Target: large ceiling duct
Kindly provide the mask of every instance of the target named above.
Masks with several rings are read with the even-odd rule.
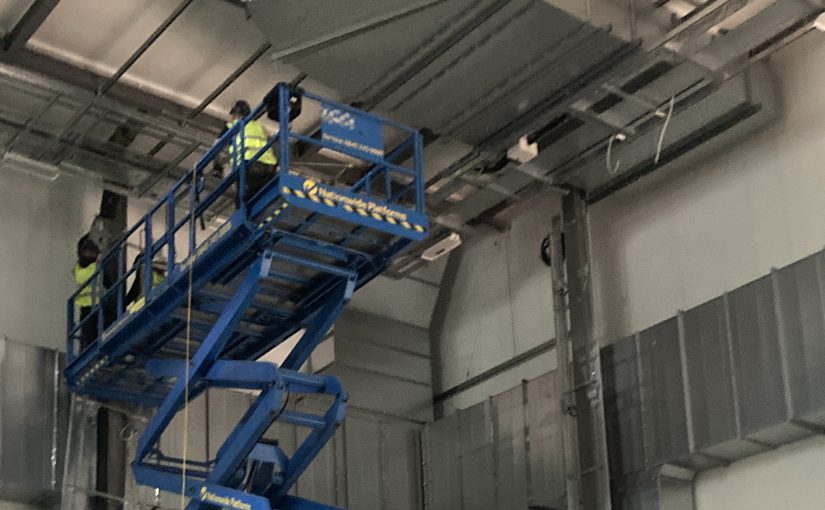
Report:
[[[465,230],[476,222],[494,222],[496,214],[523,197],[547,188],[583,190],[590,202],[597,201],[650,173],[699,150],[722,145],[708,143],[722,135],[725,143],[772,118],[775,96],[772,77],[751,65],[812,29],[824,6],[818,1],[733,0],[634,2],[627,0],[595,0],[588,2],[565,0],[450,0],[427,2],[324,1],[298,2],[284,0],[248,3],[252,18],[273,43],[275,57],[308,73],[314,79],[339,89],[345,97],[412,125],[433,130],[439,138],[427,148],[428,204],[437,224],[430,242],[434,245],[455,230]],[[526,164],[506,158],[519,143],[535,144],[540,154]],[[312,13],[311,31],[297,16],[302,9]],[[416,252],[401,264],[415,261]]]
[[[64,32],[58,18],[88,14],[103,28],[127,21],[142,8],[138,0],[124,0],[92,14],[83,0],[63,0],[54,9],[6,16],[9,50],[1,53],[0,145],[3,149],[139,196],[160,193],[211,144],[220,121],[210,116],[238,97],[258,97],[275,81],[307,73],[305,86],[431,132],[426,149],[427,201],[434,223],[431,239],[411,253],[408,262],[455,230],[470,234],[475,223],[501,225],[498,213],[520,199],[548,189],[583,191],[592,203],[656,170],[683,160],[724,133],[726,139],[767,115],[769,103],[741,74],[757,61],[812,29],[824,8],[821,0],[725,0],[640,2],[636,0],[240,0],[157,4],[123,35],[117,48],[94,48],[100,35]],[[205,75],[194,62],[184,64],[172,54],[202,54],[219,40],[221,47]],[[317,111],[302,114],[301,128],[310,131],[317,125]],[[514,153],[520,142],[539,152],[531,161]],[[111,140],[122,129],[133,134],[127,146]],[[205,19],[214,24],[205,33]],[[235,41],[230,34],[248,34]]]

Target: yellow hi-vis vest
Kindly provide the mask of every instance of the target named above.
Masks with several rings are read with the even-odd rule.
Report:
[[[93,296],[94,291],[93,289],[94,283],[90,280],[97,270],[97,265],[93,262],[84,268],[76,263],[74,270],[74,276],[78,287],[82,287],[80,291],[75,298],[75,304],[79,307],[90,307],[98,302],[100,296]]]
[[[163,271],[157,268],[153,264],[152,277],[152,288],[153,288],[160,284],[164,280],[165,276]],[[139,310],[145,305],[145,297],[146,293],[144,290],[144,295],[142,296],[128,307],[128,311],[131,313],[137,312]]]
[[[268,133],[262,124],[258,120],[253,120],[248,122],[245,126],[243,137],[243,142],[245,145],[245,160],[251,160],[258,152],[262,148],[268,143]],[[264,164],[273,165],[277,164],[277,160],[271,147],[259,157],[257,161]],[[235,140],[239,147],[241,143],[241,136],[239,132]],[[234,148],[233,144],[229,144],[229,152],[231,156],[234,152]],[[228,128],[232,127],[235,123],[227,123]]]

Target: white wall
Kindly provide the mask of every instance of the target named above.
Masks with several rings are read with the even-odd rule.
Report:
[[[51,183],[14,173],[5,168],[0,168],[0,275],[0,334],[18,342],[55,348],[64,348],[66,328],[66,299],[74,289],[72,269],[76,259],[75,250],[77,240],[89,227],[99,207],[100,191],[83,181],[63,176]]]
[[[599,336],[608,340],[649,326],[681,309],[688,308],[767,273],[771,267],[780,267],[821,249],[825,243],[825,175],[822,162],[825,158],[825,95],[822,91],[823,70],[821,64],[825,51],[825,35],[815,32],[774,56],[773,63],[783,98],[782,115],[772,125],[697,168],[682,168],[674,175],[627,190],[593,206],[590,211],[590,218]]]
[[[64,173],[53,182],[22,175],[0,165],[0,271],[0,335],[18,342],[65,350],[66,320],[66,300],[75,289],[73,270],[76,260],[76,244],[78,239],[90,229],[92,221],[99,212],[102,189],[93,183]],[[128,225],[136,223],[149,208],[149,201],[129,200]],[[188,234],[185,228],[178,234],[179,260],[185,257]],[[200,239],[211,232],[196,230]],[[134,254],[133,249],[128,256],[130,264]]]
[[[825,438],[819,436],[781,447],[777,450],[739,461],[728,468],[721,468],[702,473],[697,477],[696,504],[697,510],[777,510],[782,509],[805,510],[818,510],[825,506],[825,461]]]
[[[438,287],[427,282],[408,279],[395,280],[388,277],[379,276],[355,293],[348,307],[354,309],[381,316],[423,328],[429,327],[430,322],[438,294]]]
[[[554,196],[544,196],[531,199],[520,205],[512,212],[517,218],[508,231],[469,238],[461,248],[460,260],[454,280],[438,329],[434,331],[441,391],[451,388],[555,337],[552,303],[551,274],[540,258],[540,241],[550,229],[550,220],[558,204]],[[555,355],[549,352],[450,399],[445,408],[447,415],[454,408],[464,408],[517,385],[522,379],[532,379],[555,368]],[[446,275],[442,286],[449,285]]]

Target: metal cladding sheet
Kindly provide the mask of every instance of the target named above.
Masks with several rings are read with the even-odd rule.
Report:
[[[433,510],[452,510],[462,508],[462,501],[463,493],[460,449],[459,412],[426,426],[425,445],[428,461],[426,465],[429,508]]]
[[[59,456],[53,449],[57,447],[57,440],[65,434],[62,430],[54,431],[58,421],[56,402],[58,395],[55,384],[60,382],[54,377],[58,361],[57,352],[0,339],[0,498],[18,501],[29,502],[48,497],[60,488],[59,481],[55,480],[58,460],[62,463],[62,451]]]
[[[336,453],[344,439],[338,432],[321,450],[306,470],[297,481],[295,492],[298,496],[324,504],[333,505],[346,502],[339,501],[336,492],[338,485],[337,475],[341,470],[337,463]],[[323,411],[316,405],[307,405],[306,401],[298,403],[295,407],[296,411],[314,414],[318,414]],[[297,428],[298,440],[303,441],[310,431],[305,428]],[[357,420],[352,420],[354,426],[358,425]]]
[[[368,100],[397,77],[406,78],[386,90],[376,109],[404,123],[448,133],[450,137],[476,144],[505,128],[514,119],[555,97],[564,98],[575,80],[619,49],[625,43],[605,30],[599,31],[544,1],[452,0],[438,2],[404,17],[335,40],[333,44],[314,44],[314,50],[300,52],[284,60],[349,99]],[[353,27],[364,26],[397,13],[416,4],[399,0],[375,1],[312,0],[308,2],[281,0],[274,2],[254,2],[249,6],[253,19],[272,43],[275,54],[308,46]],[[305,30],[305,13],[312,13],[313,26]],[[531,131],[530,127],[519,130],[516,137]]]
[[[381,422],[381,459],[383,508],[389,510],[417,510],[421,508],[421,485],[419,449],[420,426],[414,424],[400,421],[387,420]]]
[[[718,298],[684,313],[684,340],[690,400],[695,446],[700,451],[736,439],[736,426],[730,369],[724,299]]]
[[[432,2],[433,6],[347,38],[342,38],[333,45],[321,45],[318,52],[302,53],[287,61],[309,74],[313,78],[351,98],[403,64],[405,59],[430,39],[444,31],[449,21],[471,6],[472,0],[451,0],[444,2]],[[310,42],[328,39],[331,34],[343,33],[341,28],[363,26],[380,19],[385,19],[410,7],[411,3],[423,4],[422,0],[383,0],[379,2],[372,0],[278,0],[249,3],[252,19],[273,45],[275,54],[294,48],[299,48]],[[312,23],[306,23],[306,19],[312,19]]]
[[[729,336],[725,295],[686,311],[683,316],[685,361],[688,376],[689,403],[691,410],[692,425],[695,452],[730,461],[751,455],[760,450],[755,444],[741,440],[738,433],[736,412],[737,406],[732,379]]]
[[[395,110],[401,119],[412,119],[437,131],[449,126],[456,115],[462,115],[486,100],[500,88],[515,85],[507,78],[518,77],[524,71],[544,59],[546,54],[551,53],[551,61],[542,68],[535,69],[540,75],[555,74],[565,76],[566,66],[578,69],[561,55],[553,55],[551,51],[563,45],[567,38],[576,38],[583,25],[581,21],[543,2],[518,0],[509,2],[494,16],[487,20],[401,88],[387,103],[391,110]],[[521,113],[530,105],[534,105],[569,82],[564,81],[533,96],[522,94],[519,98],[522,102]],[[509,117],[497,117],[495,124],[500,126],[513,118]],[[469,135],[473,129],[468,124],[463,132]],[[474,143],[480,141],[477,137],[467,142]],[[603,58],[609,52],[602,52],[599,56]]]
[[[347,490],[348,498],[347,504],[349,508],[379,509],[383,508],[382,496],[380,460],[380,424],[375,422],[347,420],[344,430],[347,444],[346,467]]]
[[[823,271],[825,271],[825,252],[821,252],[777,271],[777,298],[779,302],[780,324],[782,338],[786,352],[793,418],[799,420],[820,426],[825,426],[825,344],[825,286],[823,286]]]
[[[565,499],[565,478],[560,419],[560,387],[555,371],[466,409],[459,411],[428,426],[424,435],[425,483],[428,507],[434,510],[472,509],[509,510],[513,508],[557,508]]]
[[[602,349],[601,353],[608,449],[612,478],[623,479],[627,476],[645,470],[645,454],[644,449],[639,376],[639,365],[635,335],[622,339]]]
[[[624,43],[605,31],[587,32],[584,41],[578,37],[590,28],[583,24],[581,29],[565,35],[580,42],[576,47],[564,52],[543,69],[518,86],[511,85],[507,92],[485,107],[480,109],[470,122],[464,123],[454,135],[465,142],[475,144],[488,139],[495,139],[509,128],[511,123],[528,112],[545,108],[561,106],[570,95],[578,90],[575,81],[598,67],[624,47]],[[520,128],[510,135],[517,137],[542,126],[552,119],[548,118],[535,124]],[[567,43],[562,39],[548,47],[562,47]],[[485,94],[494,96],[497,88],[490,90],[485,89]],[[514,140],[505,138],[502,142],[506,145]],[[557,115],[564,111],[564,108],[558,108]]]
[[[786,381],[783,354],[781,350],[773,285],[773,276],[769,275],[737,289],[728,294],[730,318],[732,354],[734,365],[734,374],[739,402],[740,419],[742,434],[766,444],[779,445],[803,437],[810,432],[790,423],[789,404],[786,397]]]
[[[681,362],[678,321],[675,317],[639,333],[639,350],[641,374],[642,415],[647,466],[653,467],[686,457],[690,452],[687,427],[684,384],[681,369]]]
[[[333,506],[347,508],[417,510],[421,505],[421,466],[419,438],[422,427],[414,422],[377,415],[369,411],[350,407],[345,421],[298,481],[292,494]],[[308,429],[275,421],[265,437],[276,440],[290,457],[309,433]],[[329,403],[313,397],[306,397],[289,405],[290,409],[316,414],[323,413]]]
[[[566,474],[564,466],[564,450],[561,425],[561,404],[562,386],[557,370],[527,383],[527,407],[529,434],[529,445],[530,484],[528,488],[532,504],[537,507],[554,508],[561,508],[565,500],[566,488]]]
[[[524,401],[526,397],[524,385],[520,385],[493,398],[493,404],[496,418],[495,427],[496,448],[495,452],[498,510],[507,510],[511,508],[528,508],[528,485],[525,437],[525,412]]]
[[[463,508],[478,510],[493,510],[497,509],[496,490],[497,483],[495,467],[495,450],[493,440],[493,422],[492,411],[489,401],[481,403],[459,412],[459,427],[460,435],[459,439],[463,493]]]

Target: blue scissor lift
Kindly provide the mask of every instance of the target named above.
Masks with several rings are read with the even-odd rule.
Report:
[[[80,349],[83,321],[76,320],[74,294],[68,301],[67,379],[72,391],[103,401],[117,401],[157,409],[138,442],[133,468],[137,483],[190,497],[189,509],[322,509],[330,507],[289,495],[290,489],[344,419],[347,397],[337,377],[298,372],[339,315],[354,291],[384,271],[401,249],[427,236],[422,170],[422,140],[418,131],[279,83],[249,117],[233,125],[195,166],[99,261],[100,272],[116,270],[116,283],[103,287],[101,274],[90,279],[96,304],[84,321],[96,321],[100,336]],[[159,447],[160,436],[186,404],[211,387],[257,390],[259,395],[212,459],[197,462],[165,456]],[[282,127],[250,161],[233,161],[231,173],[206,194],[204,173],[219,154],[231,147],[232,154],[246,154],[243,136],[245,122],[266,114]],[[341,183],[341,177],[333,183],[302,171],[301,161],[290,156],[297,144],[305,154],[334,153],[362,170]],[[237,189],[245,189],[248,166],[271,147],[279,157],[279,174],[252,197],[238,197]],[[310,137],[289,129],[290,101],[298,98],[321,107],[321,129]],[[275,420],[311,430],[290,458],[277,444],[261,438]],[[324,394],[330,407],[320,415],[287,409],[288,394]],[[255,360],[291,336],[304,332],[281,366]],[[227,220],[207,238],[200,227],[220,203],[231,205]],[[145,294],[139,305],[123,303],[127,283],[140,276]],[[126,257],[135,237],[140,237],[144,255],[136,267],[126,267]],[[162,282],[154,282],[153,271],[161,260],[165,269]]]

